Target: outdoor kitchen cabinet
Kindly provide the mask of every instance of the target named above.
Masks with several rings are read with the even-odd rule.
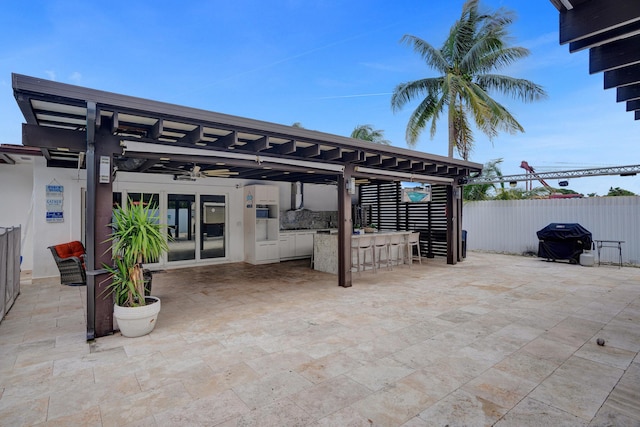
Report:
[[[282,232],[284,233],[280,233],[279,244],[279,254],[281,260],[287,260],[294,259],[295,255],[295,234],[287,232]]]
[[[314,235],[317,233],[315,232],[302,232],[296,233],[295,256],[304,258],[305,257],[311,257],[313,251],[313,247]]]
[[[277,186],[267,185],[253,185],[254,191],[254,197],[257,204],[275,205],[279,205],[279,189]]]
[[[285,260],[308,258],[312,257],[314,236],[316,233],[315,229],[312,231],[285,231],[280,233],[279,245],[280,259]]]
[[[259,264],[279,262],[280,258],[279,243],[279,195],[277,186],[261,185],[252,185],[244,187],[244,204],[243,208],[244,216],[245,261],[254,264]]]

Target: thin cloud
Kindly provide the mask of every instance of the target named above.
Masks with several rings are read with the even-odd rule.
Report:
[[[393,23],[393,24],[370,31],[365,32],[351,36],[317,47],[274,61],[258,67],[233,74],[206,85],[201,86],[194,90],[202,90],[236,78],[268,69],[284,63],[304,57],[320,51],[328,49],[380,32],[385,31],[398,25],[398,23]]]
[[[382,93],[378,93],[362,94],[340,95],[323,97],[314,98],[312,99],[321,100],[334,99],[351,98],[368,97],[381,96],[385,96],[392,95],[392,93],[390,92],[386,92]]]
[[[396,66],[380,63],[363,62],[359,64],[367,68],[384,71],[399,71],[400,69]]]

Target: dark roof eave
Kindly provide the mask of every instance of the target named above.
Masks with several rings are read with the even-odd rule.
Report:
[[[119,111],[125,110],[151,113],[160,116],[164,116],[187,123],[194,122],[204,122],[223,127],[238,128],[249,133],[269,134],[273,136],[323,144],[333,145],[350,150],[360,150],[385,156],[406,158],[416,161],[425,161],[431,163],[446,164],[472,170],[481,170],[481,164],[421,152],[407,149],[376,144],[342,136],[252,119],[229,115],[200,109],[124,95],[31,77],[13,73],[12,78],[14,92],[18,100],[20,94],[40,95],[67,100],[70,103],[80,104],[88,102],[95,102],[99,108],[109,108]],[[24,105],[22,105],[24,115],[28,123],[36,124],[34,114],[24,114]]]

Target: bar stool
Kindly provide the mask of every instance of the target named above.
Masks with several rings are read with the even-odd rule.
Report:
[[[351,248],[352,268],[355,267],[357,272],[361,271],[361,266],[363,271],[366,269],[366,265],[371,265],[373,271],[375,272],[375,258],[374,253],[373,238],[369,236],[357,236],[359,237],[352,236],[351,243]],[[367,252],[370,252],[371,262],[367,264]],[[356,262],[355,266],[353,265],[354,255],[354,251],[355,253]],[[361,263],[360,256],[361,252],[363,257],[362,261]]]
[[[421,265],[420,242],[419,244],[420,232],[411,232],[407,237],[407,248],[408,260],[411,267],[413,263],[413,260],[417,258]],[[414,255],[414,247],[417,251],[417,256]]]
[[[389,253],[392,267],[395,261],[395,265],[404,264],[404,256],[406,244],[403,234],[393,234],[389,236]],[[395,249],[395,255],[393,254]]]
[[[375,263],[377,268],[381,268],[382,259],[382,255],[384,252],[387,269],[391,269],[390,264],[389,239],[387,235],[377,235],[374,237]]]

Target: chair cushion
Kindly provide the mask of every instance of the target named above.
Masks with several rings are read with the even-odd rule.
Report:
[[[75,241],[67,243],[61,244],[55,246],[55,250],[60,258],[68,258],[74,256],[80,258],[85,255],[85,251],[83,246],[80,241]]]

